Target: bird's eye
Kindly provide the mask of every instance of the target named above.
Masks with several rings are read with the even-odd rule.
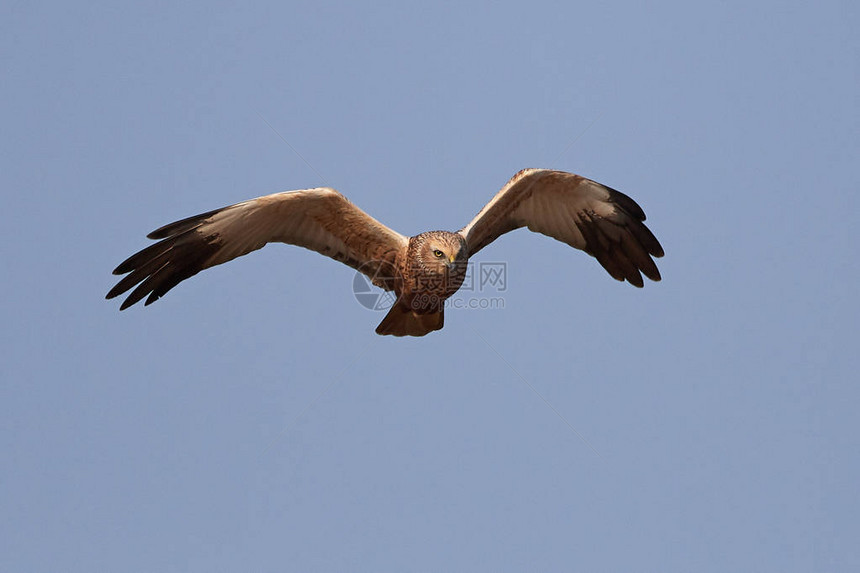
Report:
[[[438,258],[440,258],[444,256],[444,254],[442,251],[438,249],[434,249],[433,252],[434,256]]]

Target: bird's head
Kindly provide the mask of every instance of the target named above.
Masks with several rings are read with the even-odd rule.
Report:
[[[433,231],[420,234],[412,238],[410,252],[416,273],[426,278],[438,277],[442,281],[437,281],[442,296],[448,296],[457,290],[461,285],[465,276],[468,260],[468,250],[464,239],[458,234],[445,231]],[[434,282],[428,280],[428,285]],[[428,290],[436,290],[435,287]],[[421,279],[416,275],[417,280]]]
[[[442,273],[454,270],[468,261],[468,254],[465,241],[459,234],[443,231],[431,231],[419,235],[415,237],[418,248],[416,256],[425,268]]]

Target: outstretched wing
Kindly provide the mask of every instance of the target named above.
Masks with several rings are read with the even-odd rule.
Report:
[[[611,276],[620,281],[626,280],[638,288],[643,286],[642,274],[655,281],[660,281],[660,273],[651,257],[662,257],[664,252],[659,242],[643,222],[647,218],[638,204],[625,194],[580,176],[566,172],[540,169],[525,169],[515,175],[460,233],[465,239],[472,255],[503,234],[524,226],[533,231],[544,234],[566,243],[595,257]]]
[[[305,247],[342,262],[367,274],[379,286],[392,291],[394,273],[382,267],[394,264],[397,253],[406,246],[408,239],[380,223],[355,206],[334,189],[317,188],[272,194],[205,213],[166,225],[150,233],[147,238],[160,240],[128,258],[112,272],[117,275],[127,274],[108,293],[106,298],[111,299],[135,287],[121,306],[121,311],[146,297],[145,305],[151,304],[180,282],[207,268],[223,263],[261,248],[271,242],[281,242]]]

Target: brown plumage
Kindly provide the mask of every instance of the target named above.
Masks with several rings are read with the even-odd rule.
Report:
[[[594,256],[612,277],[642,287],[642,274],[657,282],[661,277],[652,257],[663,257],[663,248],[644,223],[644,212],[631,198],[613,189],[574,174],[554,170],[528,169],[518,172],[467,226],[457,232],[431,231],[408,238],[379,223],[333,189],[321,188],[272,194],[178,221],[155,230],[147,237],[160,241],[129,257],[114,270],[115,275],[127,274],[107,293],[108,300],[132,290],[119,309],[124,309],[145,298],[148,306],[182,281],[205,269],[257,250],[270,242],[281,242],[305,247],[345,263],[370,277],[374,284],[397,295],[397,301],[375,331],[380,334],[422,336],[444,325],[444,302],[461,287],[469,258],[501,235],[522,226],[554,238]]]

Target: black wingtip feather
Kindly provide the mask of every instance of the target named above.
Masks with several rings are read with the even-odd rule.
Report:
[[[149,233],[146,237],[154,240],[163,239],[175,235],[179,235],[196,228],[206,220],[229,207],[223,207],[217,209],[196,215],[177,221],[165,225]]]
[[[182,281],[196,274],[205,268],[206,263],[219,248],[215,236],[203,237],[195,232],[195,225],[188,228],[176,224],[172,229],[180,233],[169,236],[131,256],[117,267],[115,274],[127,274],[107,293],[106,298],[111,299],[133,289],[120,306],[121,311],[146,298],[145,305],[149,305]]]
[[[575,223],[586,242],[585,251],[596,258],[601,265],[615,280],[626,281],[638,288],[644,287],[643,273],[650,280],[659,281],[661,277],[656,265],[649,255],[662,256],[662,248],[653,235],[641,221],[634,219],[635,212],[631,214],[621,205],[621,213],[611,219],[604,218],[592,213],[581,213]],[[624,197],[635,205],[632,199]]]
[[[640,221],[646,221],[646,216],[642,208],[629,196],[613,188],[603,185],[609,192],[609,200],[619,206],[630,215]]]
[[[120,275],[128,273],[159,257],[172,248],[176,238],[172,239],[164,240],[149,246],[130,256],[116,267],[113,272],[114,275]]]

